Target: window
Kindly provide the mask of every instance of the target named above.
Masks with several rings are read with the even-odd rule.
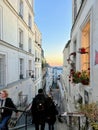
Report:
[[[82,31],[81,45],[81,49],[82,47],[85,48],[87,53],[83,54],[81,54],[81,70],[88,70],[90,67],[90,20],[84,27]]]
[[[28,43],[28,50],[31,54],[32,48],[31,50],[32,47],[31,38],[29,38]]]
[[[37,61],[37,50],[35,50],[35,61]]]
[[[4,66],[5,68],[4,61],[4,56],[0,55],[0,87],[4,86],[5,80],[4,76],[5,78],[5,70]]]
[[[29,72],[29,76],[32,76],[33,75],[32,66],[32,61],[30,60],[28,61],[28,65],[29,69],[28,67]]]
[[[20,58],[20,79],[23,79],[23,60],[24,59]]]
[[[35,68],[35,80],[37,80],[37,68]]]
[[[0,6],[0,39],[2,39],[2,8]]]
[[[31,30],[32,27],[32,22],[31,15],[29,13],[28,20],[28,25]]]
[[[20,0],[19,7],[19,14],[22,19],[23,17],[23,2],[24,1]]]
[[[29,70],[32,70],[32,62],[33,61],[29,60]]]
[[[74,0],[74,21],[77,15],[77,0]]]
[[[73,65],[73,69],[76,70],[76,55],[74,55],[73,58],[74,64]],[[74,52],[76,52],[77,41],[75,39],[74,44]]]
[[[20,28],[19,30],[19,48],[22,49],[23,49],[23,32]]]
[[[35,30],[35,43],[38,43],[37,32]]]

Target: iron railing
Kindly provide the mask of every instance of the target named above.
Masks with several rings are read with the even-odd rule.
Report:
[[[21,129],[22,130],[23,127],[23,130],[27,130],[27,127],[31,125],[32,125],[32,119],[31,115],[30,110],[19,110],[17,109],[17,112],[19,112],[19,117],[15,118],[16,117],[11,117],[11,120],[10,118],[8,122],[9,130],[20,130]],[[7,107],[0,107],[0,109],[8,109],[14,111],[16,111],[16,109],[11,108]]]

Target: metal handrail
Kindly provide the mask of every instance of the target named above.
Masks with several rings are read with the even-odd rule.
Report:
[[[10,130],[14,130],[18,129],[26,127],[25,128],[25,130],[27,130],[27,125],[28,127],[27,120],[27,115],[30,113],[28,109],[28,111],[24,110],[15,109],[15,108],[4,107],[0,107],[0,109],[8,109],[13,111],[22,112],[23,115],[25,112],[25,124],[23,125],[17,126],[13,128],[10,128]],[[31,125],[30,123],[29,125]]]

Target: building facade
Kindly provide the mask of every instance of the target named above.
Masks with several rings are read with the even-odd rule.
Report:
[[[79,104],[85,104],[89,103],[94,102],[98,103],[98,92],[97,94],[98,88],[98,84],[97,79],[98,75],[97,70],[98,72],[98,46],[97,42],[98,36],[97,38],[98,30],[98,26],[97,22],[98,16],[97,14],[98,10],[97,6],[98,2],[97,0],[72,0],[72,9],[73,14],[72,17],[72,23],[73,23],[71,31],[70,43],[68,47],[66,43],[66,46],[63,52],[64,58],[63,75],[63,79],[66,78],[65,88],[67,95],[67,99],[69,111],[71,111],[71,112],[76,110]],[[84,76],[87,82],[85,82],[79,81],[79,76],[78,79],[72,80],[74,79],[73,75],[73,71],[74,73],[78,72],[82,74],[86,73],[86,77]]]
[[[12,97],[14,101],[18,106],[22,102],[27,101],[27,103],[30,103],[32,99],[35,95],[36,86],[40,86],[41,88],[41,85],[39,85],[41,81],[41,39],[41,34],[34,21],[34,11],[33,9],[34,5],[33,0],[2,0],[4,1],[0,1],[0,89],[7,89],[9,93],[10,97]],[[38,38],[39,36],[38,43],[36,43],[36,34]],[[39,62],[37,65],[35,59],[39,60]],[[39,81],[37,81],[37,80],[39,76]]]
[[[35,48],[34,46],[35,50],[35,58],[34,56],[35,62],[35,78],[34,82],[35,86],[35,94],[39,93],[38,92],[38,89],[42,87],[42,49],[41,47],[42,45],[41,46],[42,42],[41,36],[42,37],[40,32],[36,24],[35,25]]]

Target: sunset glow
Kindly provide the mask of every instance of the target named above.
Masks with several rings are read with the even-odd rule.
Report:
[[[60,56],[54,57],[56,56],[51,56],[53,57],[46,57],[47,61],[48,64],[49,62],[49,65],[54,66],[62,66],[62,57]]]

